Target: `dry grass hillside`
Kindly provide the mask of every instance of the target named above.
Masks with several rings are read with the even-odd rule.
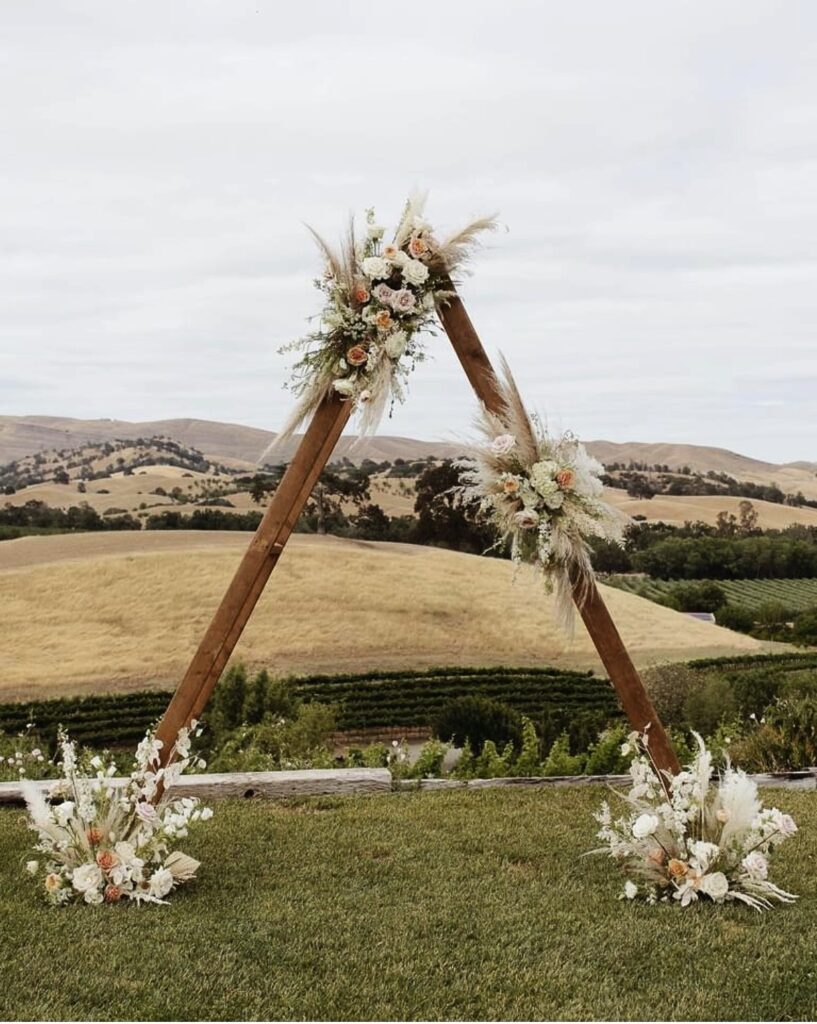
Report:
[[[45,449],[78,447],[85,443],[164,435],[202,452],[211,460],[247,468],[258,460],[275,435],[270,431],[236,424],[187,418],[137,422],[108,419],[88,420],[48,416],[0,416],[0,464]],[[620,443],[597,440],[586,445],[601,462],[628,462],[632,460],[649,464],[665,464],[674,470],[686,465],[704,474],[710,470],[726,473],[738,480],[767,484],[775,483],[787,493],[803,492],[808,497],[817,499],[817,462],[802,461],[779,465],[718,448],[698,445],[633,442]],[[461,454],[456,444],[387,436],[378,436],[361,440],[350,450],[356,438],[349,436],[341,439],[336,451],[337,457],[348,455],[358,461],[364,458],[378,460],[415,459],[427,456],[446,457]],[[271,419],[283,420],[286,409],[271,410]],[[293,445],[282,450],[281,457],[290,457]]]
[[[442,665],[547,664],[563,667],[600,668],[594,649],[581,624],[571,642],[553,624],[550,600],[525,572],[514,583],[512,566],[507,562],[428,548],[295,536],[283,557],[238,648],[237,656],[280,672],[331,671]],[[3,609],[0,655],[4,669],[0,684],[0,698],[20,699],[36,695],[173,685],[179,678],[227,584],[248,541],[248,535],[195,532],[35,536],[0,544],[0,599]],[[622,591],[603,588],[611,610],[637,664],[765,649],[758,641],[689,618]]]
[[[707,496],[681,496],[659,495],[649,500],[630,498],[624,490],[616,488],[605,488],[605,499],[614,507],[629,516],[643,516],[649,521],[661,521],[675,525],[682,525],[688,521],[701,521],[710,525],[715,525],[719,513],[725,511],[739,517],[739,505],[744,499],[727,495]],[[758,515],[758,525],[763,529],[781,529],[793,524],[817,526],[817,509],[806,507],[795,507],[754,499],[750,502]]]

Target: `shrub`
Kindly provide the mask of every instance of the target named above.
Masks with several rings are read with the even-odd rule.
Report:
[[[716,612],[726,604],[727,598],[725,591],[716,583],[709,581],[705,581],[698,583],[689,583],[679,584],[673,588],[672,594],[679,606],[681,611],[688,612]]]
[[[792,638],[795,643],[803,645],[817,645],[817,608],[813,608],[802,612],[795,618],[792,634]]]
[[[586,760],[585,755],[571,755],[569,748],[569,738],[566,732],[560,735],[553,744],[544,763],[542,774],[546,777],[569,776],[582,774]]]
[[[464,780],[470,779],[475,776],[475,760],[470,742],[466,740],[460,755],[451,772],[453,778]]]
[[[701,685],[690,692],[684,704],[684,724],[705,736],[714,732],[720,723],[736,716],[737,704],[732,686],[728,680],[716,675],[706,675],[701,681]]]
[[[750,633],[754,626],[754,615],[748,608],[738,605],[726,604],[716,611],[716,623],[725,628],[744,633]]]
[[[411,771],[411,775],[416,778],[439,777],[442,773],[443,763],[448,747],[437,739],[431,739],[424,744],[416,761]]]
[[[599,737],[596,743],[589,748],[584,769],[585,774],[592,775],[627,774],[632,757],[621,753],[621,747],[625,742],[630,731],[629,725],[619,724],[604,731]]]
[[[474,749],[482,749],[487,740],[504,745],[510,741],[517,747],[521,744],[522,722],[520,714],[509,706],[489,698],[474,696],[465,696],[449,701],[438,714],[433,726],[434,735],[441,740],[461,747],[468,739]]]
[[[513,773],[518,776],[537,776],[541,774],[541,762],[539,738],[533,722],[527,717],[522,718],[522,732],[521,749],[513,767]]]
[[[807,697],[796,700],[782,699],[767,710],[765,717],[755,728],[748,730],[744,736],[730,746],[731,755],[736,764],[750,771],[781,771],[801,769],[817,765],[817,697]]]
[[[643,674],[644,685],[659,717],[665,725],[686,726],[686,705],[692,694],[703,687],[707,675],[684,664],[670,664],[648,668]]]
[[[475,778],[500,778],[510,775],[509,755],[513,757],[513,747],[509,744],[500,756],[495,743],[491,740],[487,740],[484,745],[482,751],[475,762]]]

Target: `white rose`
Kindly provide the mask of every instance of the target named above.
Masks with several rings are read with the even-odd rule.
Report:
[[[158,822],[158,814],[154,805],[147,801],[139,801],[136,806],[136,816],[143,822],[154,827]]]
[[[743,867],[751,879],[756,880],[763,880],[767,878],[768,874],[768,864],[766,859],[759,851],[753,851],[746,856],[741,863]]]
[[[517,442],[515,436],[511,434],[503,434],[496,437],[491,444],[491,452],[496,455],[504,455],[509,453],[516,446]]]
[[[69,820],[73,817],[75,806],[74,802],[70,801],[66,801],[54,807],[53,811],[55,819],[60,826],[65,826]]]
[[[720,853],[720,849],[718,845],[704,841],[695,841],[691,847],[691,855],[702,872],[706,872],[713,862],[716,860]]]
[[[797,825],[789,814],[781,814],[777,822],[778,828],[785,837],[792,837],[798,830]]]
[[[633,882],[629,880],[625,882],[624,889],[624,895],[627,899],[632,900],[637,896],[638,892],[638,888]]]
[[[407,341],[407,337],[404,331],[395,331],[386,338],[384,347],[388,356],[393,359],[399,359],[403,354],[405,350]]]
[[[407,259],[402,266],[401,270],[404,280],[408,283],[417,286],[425,282],[429,275],[428,267],[423,263],[417,260],[411,259]]]
[[[209,807],[205,807],[201,809],[200,815],[202,821],[207,821],[213,817],[213,809]]]
[[[36,874],[39,868],[39,862],[35,860],[31,860],[26,863],[26,871],[32,875]]]
[[[336,392],[345,397],[350,397],[355,392],[355,382],[347,377],[342,379],[338,379],[333,382],[333,387]]]
[[[85,863],[74,869],[72,876],[72,882],[73,886],[77,891],[86,892],[97,889],[102,885],[104,878],[102,871],[95,863]]]
[[[635,838],[639,839],[643,839],[653,834],[657,829],[659,825],[659,820],[657,816],[648,813],[644,813],[637,818],[632,827],[632,831]]]
[[[706,894],[716,901],[720,901],[724,899],[729,889],[729,884],[725,875],[721,872],[716,872],[702,876],[698,886],[700,891]]]
[[[362,265],[363,273],[369,278],[373,280],[385,278],[389,277],[392,272],[392,267],[388,261],[380,257],[371,256],[363,260]]]
[[[149,882],[149,890],[151,895],[160,899],[167,895],[173,887],[174,881],[173,875],[171,871],[164,867],[160,867],[151,876]]]

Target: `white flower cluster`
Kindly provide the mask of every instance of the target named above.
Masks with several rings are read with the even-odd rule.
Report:
[[[673,900],[686,907],[704,896],[715,902],[740,901],[759,911],[772,906],[772,901],[791,902],[797,898],[769,881],[769,857],[775,847],[798,832],[793,819],[776,808],[762,808],[755,782],[729,765],[718,780],[713,782],[711,757],[700,737],[696,736],[699,747],[695,760],[687,769],[672,777],[656,770],[650,757],[647,737],[633,734],[621,750],[625,755],[635,748],[636,754],[630,768],[632,785],[626,797],[629,813],[615,821],[606,802],[595,817],[601,827],[597,835],[605,844],[603,850],[621,865],[627,878],[622,898],[644,897],[650,903]]]
[[[514,424],[508,418],[484,414],[485,442],[472,448],[468,495],[479,500],[482,509],[494,524],[502,542],[510,539],[512,560],[534,564],[541,572],[550,588],[554,581],[560,584],[558,596],[563,619],[568,626],[572,613],[571,587],[567,577],[572,571],[588,581],[592,576],[586,539],[593,534],[621,544],[623,520],[602,501],[601,466],[570,433],[554,439],[535,420],[519,409]]]
[[[23,786],[30,817],[29,826],[39,837],[34,849],[39,856],[25,865],[31,875],[44,874],[43,886],[49,903],[62,904],[79,898],[90,904],[113,903],[124,899],[163,904],[174,887],[195,877],[199,862],[172,848],[176,841],[187,836],[190,824],[212,818],[212,809],[201,806],[196,798],[167,799],[156,807],[152,801],[160,783],[169,788],[185,769],[204,765],[190,753],[190,732],[182,729],[174,746],[174,760],[168,768],[158,767],[162,744],[149,732],[137,749],[134,769],[129,779],[117,778],[115,763],[105,764],[97,754],[83,763],[74,744],[62,735],[60,741],[63,779],[52,788],[49,803],[34,783],[28,782]]]

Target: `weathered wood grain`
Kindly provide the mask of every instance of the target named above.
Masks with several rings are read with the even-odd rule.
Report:
[[[250,798],[259,797],[278,799],[309,796],[383,793],[392,791],[392,777],[388,769],[362,768],[358,769],[326,769],[265,772],[193,774],[183,776],[168,792],[168,797],[196,796],[205,801],[230,797]],[[0,783],[0,804],[23,804],[22,790],[18,782]],[[36,783],[45,793],[55,784],[56,779]],[[124,778],[116,782],[124,787],[128,780]]]

